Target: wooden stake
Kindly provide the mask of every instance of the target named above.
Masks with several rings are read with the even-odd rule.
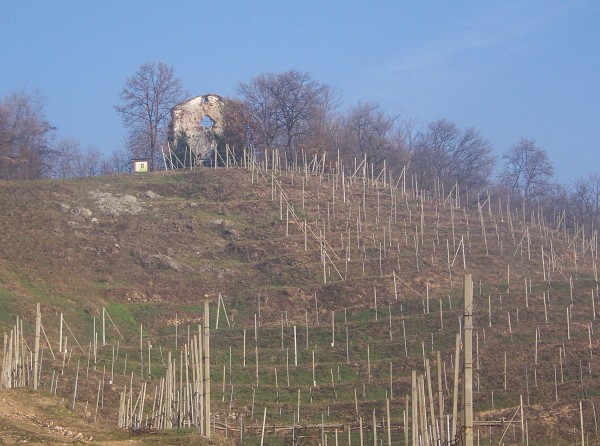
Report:
[[[464,377],[465,381],[464,385],[465,391],[464,409],[465,439],[465,446],[473,446],[473,397],[472,393],[473,389],[472,382],[472,341],[473,319],[473,291],[472,276],[469,274],[465,274],[464,283],[464,333],[465,345]]]
[[[211,418],[211,390],[210,367],[210,345],[209,338],[210,340],[209,319],[209,303],[206,299],[204,302],[204,346],[203,350],[204,358],[204,390],[205,394],[204,403],[205,415],[204,413],[205,428],[204,433],[207,438],[211,438],[211,428],[210,424]],[[266,415],[266,408],[265,413]]]
[[[581,445],[584,446],[585,446],[585,436],[584,431],[583,416],[582,401],[580,400],[579,404],[580,420],[581,440]]]
[[[445,437],[443,426],[444,418],[444,402],[443,398],[442,377],[442,368],[441,355],[440,351],[436,351],[437,371],[438,395],[438,407],[440,434],[440,440],[443,445]]]
[[[267,409],[265,406],[264,411],[262,427],[261,436],[261,441],[260,445],[263,446],[264,444],[264,438],[266,422],[266,415]],[[210,438],[210,435],[209,436]]]
[[[38,371],[39,367],[39,358],[40,338],[41,314],[40,303],[38,302],[36,306],[36,315],[35,336],[34,359],[33,384],[34,390],[38,390],[39,381],[39,375]]]
[[[458,389],[459,385],[458,381],[459,375],[459,366],[460,344],[460,334],[457,333],[456,336],[455,346],[454,369],[454,384],[453,403],[452,426],[452,430],[451,437],[453,440],[456,436],[457,418],[458,394]]]
[[[60,313],[60,319],[59,338],[59,353],[62,353],[63,351],[63,313]]]

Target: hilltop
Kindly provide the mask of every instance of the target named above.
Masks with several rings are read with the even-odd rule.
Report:
[[[403,413],[411,414],[404,395],[410,395],[410,370],[424,373],[426,359],[431,362],[434,400],[438,393],[437,369],[443,378],[444,413],[452,414],[454,335],[460,331],[463,273],[473,274],[477,352],[475,406],[476,420],[511,418],[523,394],[530,443],[570,442],[579,437],[579,400],[585,401],[584,431],[595,435],[598,375],[593,328],[597,300],[596,241],[581,229],[567,230],[560,215],[545,217],[532,210],[513,209],[503,198],[428,194],[406,186],[410,179],[364,178],[357,174],[256,169],[210,169],[60,180],[0,183],[0,327],[8,332],[19,315],[29,326],[24,335],[31,337],[36,302],[41,302],[44,326],[51,344],[57,344],[60,313],[70,326],[69,345],[82,344],[71,352],[85,363],[94,323],[98,331],[104,308],[109,316],[107,346],[101,349],[90,382],[83,380],[79,404],[95,404],[97,379],[111,368],[111,350],[118,342],[135,352],[141,323],[145,343],[152,344],[155,375],[162,376],[163,354],[186,340],[200,322],[204,300],[211,302],[212,392],[220,429],[231,429],[244,416],[249,428],[260,429],[263,408],[267,408],[267,426],[280,426],[280,437],[292,435],[283,427],[301,423],[313,443],[322,435],[318,423],[330,425],[327,436],[351,426],[355,437],[359,415],[371,429],[371,413],[376,413],[381,435],[385,435],[386,397],[390,399],[393,442],[404,440]],[[104,424],[115,426],[120,386],[130,384],[125,369],[136,371],[135,392],[141,387],[139,359],[117,359],[114,366],[120,376],[106,392],[106,409],[99,412]],[[74,361],[57,393],[72,394]],[[499,440],[504,428],[485,425],[479,435]],[[42,391],[47,396],[51,370],[42,369]],[[510,432],[511,442],[520,440],[520,423]],[[23,393],[23,402],[31,402],[30,393]],[[60,370],[60,357],[51,367]]]

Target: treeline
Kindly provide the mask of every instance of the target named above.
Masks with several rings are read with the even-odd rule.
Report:
[[[570,225],[583,223],[594,231],[600,221],[600,175],[596,172],[584,174],[571,184],[562,184],[555,179],[552,161],[545,150],[526,136],[517,137],[513,146],[508,148],[501,157],[496,157],[490,142],[477,130],[441,118],[420,128],[411,117],[392,115],[375,102],[359,102],[341,111],[339,94],[335,89],[314,79],[308,74],[291,70],[283,73],[265,73],[239,84],[236,97],[226,98],[224,110],[224,130],[220,143],[239,149],[250,146],[259,150],[280,148],[289,164],[301,164],[304,157],[327,153],[330,160],[340,158],[348,165],[364,159],[376,169],[387,168],[398,177],[403,170],[420,190],[449,192],[456,187],[476,201],[478,196],[500,197],[527,212],[541,212],[569,216]],[[92,147],[84,148],[73,138],[57,138],[57,130],[46,118],[40,96],[15,92],[0,100],[0,179],[62,178],[128,172],[131,157],[152,157],[158,167],[162,164],[162,150],[166,143],[171,107],[189,97],[172,67],[161,62],[151,62],[142,65],[134,75],[127,79],[119,95],[120,103],[114,106],[127,132],[127,146],[109,154]]]
[[[391,115],[376,102],[359,102],[346,110],[339,110],[335,90],[296,70],[278,74],[263,74],[239,86],[238,108],[244,107],[243,115],[251,117],[244,121],[245,128],[252,129],[245,141],[230,140],[230,144],[251,144],[260,148],[276,147],[284,151],[289,162],[301,162],[300,153],[310,155],[329,151],[329,159],[334,160],[339,156],[350,166],[365,159],[377,169],[382,169],[384,164],[398,177],[403,169],[416,187],[423,190],[449,193],[454,188],[459,187],[462,196],[469,196],[472,203],[489,199],[495,207],[507,202],[523,211],[527,215],[533,212],[547,216],[549,222],[565,220],[572,227],[584,223],[590,231],[596,229],[600,219],[600,175],[596,172],[583,175],[570,184],[562,184],[555,178],[553,164],[546,151],[530,138],[522,136],[499,157],[494,156],[492,145],[479,131],[471,127],[462,128],[452,121],[440,119],[419,128],[410,117]]]
[[[30,94],[21,92],[10,94],[0,100],[0,179],[11,180],[26,180],[46,178],[61,178],[90,176],[113,173],[129,172],[131,153],[125,149],[120,149],[107,156],[99,149],[92,147],[84,148],[77,140],[68,137],[58,138],[56,127],[49,122],[44,111],[44,104],[39,94]]]

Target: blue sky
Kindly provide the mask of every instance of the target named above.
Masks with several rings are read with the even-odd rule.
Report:
[[[13,91],[39,91],[45,100],[47,118],[58,127],[58,136],[76,138],[84,147],[93,146],[107,152],[122,146],[125,132],[113,106],[124,83],[144,61],[162,61],[173,66],[185,87],[194,95],[209,93],[233,96],[239,83],[264,72],[302,71],[340,91],[342,110],[361,100],[378,102],[391,113],[413,119],[420,127],[439,118],[451,119],[461,127],[475,127],[490,141],[498,157],[524,135],[534,140],[550,154],[558,179],[564,183],[600,168],[600,1],[368,1],[157,1],[50,1],[2,0],[0,6],[0,98]]]

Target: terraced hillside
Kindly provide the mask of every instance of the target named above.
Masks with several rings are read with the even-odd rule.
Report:
[[[153,430],[155,395],[166,372],[168,352],[180,360],[177,379],[185,383],[184,352],[201,324],[204,301],[210,301],[212,423],[218,437],[259,443],[264,424],[265,444],[289,443],[294,437],[301,445],[350,440],[402,444],[413,439],[412,371],[423,378],[424,399],[419,405],[419,436],[447,435],[453,403],[456,334],[461,330],[463,275],[470,272],[474,280],[474,398],[477,439],[488,443],[571,444],[584,438],[596,442],[599,369],[594,321],[598,296],[596,267],[597,240],[580,229],[567,231],[563,215],[541,217],[536,210],[514,209],[501,198],[456,196],[455,190],[428,194],[412,189],[410,178],[368,174],[368,169],[281,171],[255,165],[250,169],[199,170],[53,181],[0,184],[0,327],[8,333],[20,316],[27,345],[33,345],[36,302],[41,303],[45,340],[39,393],[63,396],[64,405],[91,422],[117,427],[121,392],[126,385],[134,400],[147,382],[146,407],[140,426]],[[68,353],[58,354],[60,314],[70,329],[64,328]],[[457,431],[463,425],[459,409]]]

